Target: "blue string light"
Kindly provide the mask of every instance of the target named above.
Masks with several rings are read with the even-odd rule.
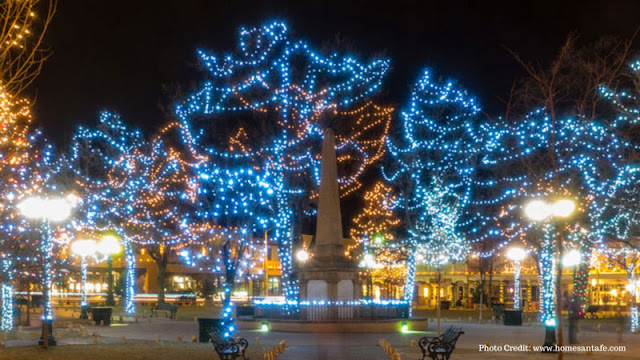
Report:
[[[7,332],[13,329],[13,325],[14,304],[13,297],[13,287],[11,283],[12,279],[11,273],[12,271],[12,260],[7,258],[2,258],[2,263],[3,281],[1,285],[2,305],[2,318],[0,324],[0,331]]]

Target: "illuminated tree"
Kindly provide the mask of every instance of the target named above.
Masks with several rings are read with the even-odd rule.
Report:
[[[235,283],[244,280],[249,274],[249,270],[252,266],[252,255],[258,250],[253,240],[253,234],[261,234],[273,225],[275,209],[275,197],[269,181],[265,177],[249,167],[237,166],[233,168],[212,162],[204,161],[193,166],[197,190],[193,203],[192,220],[188,230],[195,235],[190,241],[181,243],[176,251],[188,264],[202,268],[219,277],[223,293],[223,308],[221,314],[223,333],[224,338],[231,338],[236,330],[233,317],[233,305],[231,298]]]
[[[134,168],[135,173],[112,173],[110,182],[118,184],[123,183],[128,176],[135,175],[142,186],[131,188],[131,195],[136,201],[129,205],[133,208],[132,215],[125,223],[125,227],[133,242],[146,249],[148,254],[156,263],[158,270],[158,303],[164,303],[164,290],[166,269],[170,255],[175,247],[182,243],[190,240],[194,235],[188,227],[190,218],[188,211],[196,190],[189,176],[189,164],[182,159],[182,154],[168,144],[169,138],[164,135],[174,126],[173,124],[162,129],[161,133],[152,140],[148,147],[137,149],[126,156],[126,162]]]
[[[367,289],[367,296],[372,297],[373,278],[374,272],[377,277],[382,277],[385,283],[395,283],[398,277],[393,269],[404,255],[401,247],[397,246],[395,236],[395,228],[400,224],[400,220],[394,215],[392,207],[395,201],[391,187],[382,182],[376,182],[372,189],[366,192],[364,196],[365,203],[362,212],[353,219],[353,225],[350,231],[351,240],[356,241],[356,245],[346,249],[353,255],[353,250],[358,250],[360,257],[360,266],[365,268],[369,277]]]
[[[140,180],[134,177],[128,177],[125,182],[110,184],[111,173],[119,171],[125,174],[133,169],[123,159],[136,149],[144,146],[145,142],[140,131],[128,129],[118,116],[105,112],[100,117],[98,126],[94,129],[79,127],[73,137],[69,159],[70,170],[74,172],[75,180],[83,201],[78,212],[77,227],[81,229],[92,230],[96,233],[103,231],[114,231],[124,244],[127,261],[127,268],[125,292],[125,311],[130,314],[135,312],[134,297],[135,293],[135,260],[131,244],[131,240],[125,230],[124,224],[132,216],[133,208],[129,205],[136,200],[131,197],[131,189],[141,186]]]
[[[399,225],[400,220],[396,218],[391,207],[395,201],[395,197],[392,193],[391,187],[382,182],[378,182],[374,184],[373,188],[365,193],[364,198],[365,203],[362,212],[353,219],[353,225],[350,231],[351,239],[358,242],[363,254],[381,247],[386,242],[393,243],[395,239],[394,232],[394,228]]]
[[[376,60],[366,64],[347,56],[325,55],[315,51],[304,41],[290,39],[286,25],[274,21],[257,28],[241,29],[238,48],[232,54],[216,56],[203,51],[199,52],[201,61],[209,73],[209,80],[194,94],[175,109],[184,127],[183,141],[195,153],[208,154],[214,162],[236,158],[251,163],[269,176],[277,202],[277,218],[274,238],[278,240],[283,277],[283,290],[288,301],[286,312],[295,312],[299,293],[297,280],[293,276],[292,250],[296,231],[296,216],[306,209],[306,204],[316,195],[310,190],[320,181],[319,156],[323,130],[328,127],[351,130],[345,133],[338,131],[337,142],[338,160],[347,172],[340,180],[342,195],[347,194],[360,186],[359,179],[365,168],[384,153],[384,141],[390,118],[390,110],[366,101],[378,91],[389,65],[387,60]],[[245,129],[256,129],[257,136],[251,140],[254,150],[243,152],[230,152],[212,147],[214,136],[226,127],[224,116],[233,116],[235,128],[246,122]],[[212,122],[221,125],[212,130]]]
[[[390,160],[383,169],[383,177],[397,189],[398,198],[394,200],[393,208],[399,212],[406,232],[406,248],[409,253],[407,259],[408,275],[404,299],[412,301],[417,254],[423,261],[438,267],[445,260],[454,260],[454,253],[443,252],[444,259],[434,258],[428,253],[429,249],[442,249],[451,240],[451,249],[459,250],[461,257],[468,253],[466,242],[460,229],[465,225],[463,209],[467,206],[470,199],[475,167],[484,145],[483,131],[480,127],[480,109],[475,100],[453,81],[435,82],[430,73],[425,71],[413,88],[408,108],[402,112],[402,132],[399,137],[387,141]]]
[[[614,192],[622,185],[620,175],[628,172],[625,150],[626,144],[604,124],[594,120],[564,118],[553,121],[551,116],[540,109],[513,126],[502,122],[488,132],[488,150],[478,169],[486,175],[479,184],[467,213],[474,214],[469,227],[473,242],[495,242],[495,248],[479,254],[483,257],[494,255],[496,250],[502,248],[512,241],[527,244],[538,262],[541,286],[541,312],[543,321],[550,327],[556,327],[558,296],[556,288],[560,275],[562,267],[560,260],[566,248],[578,248],[587,253],[597,239],[595,233],[598,228],[596,220],[606,202],[607,194]],[[526,218],[523,209],[531,200],[540,199],[551,202],[559,198],[570,199],[577,205],[569,219],[547,217],[538,222]],[[587,236],[579,238],[573,235],[577,231],[586,232]]]
[[[458,196],[444,185],[441,179],[434,178],[429,188],[419,188],[416,193],[416,209],[419,215],[413,225],[407,229],[409,236],[407,240],[408,244],[412,250],[408,262],[408,276],[405,291],[405,300],[411,301],[413,297],[415,277],[416,262],[424,263],[439,270],[445,265],[464,260],[469,254],[470,248],[464,236],[457,230],[460,220],[460,201]]]
[[[103,113],[96,129],[79,128],[73,139],[70,164],[75,174],[78,187],[83,190],[83,208],[77,226],[98,231],[114,231],[121,239],[124,246],[127,269],[125,280],[125,310],[129,313],[134,313],[135,281],[135,269],[134,244],[148,249],[151,257],[155,259],[159,269],[159,281],[158,302],[163,303],[164,271],[167,257],[172,246],[188,239],[190,233],[185,230],[188,219],[180,216],[181,209],[188,200],[191,189],[184,163],[179,153],[167,144],[163,135],[171,126],[164,128],[157,137],[148,142],[139,131],[130,129],[115,115]]]
[[[36,10],[41,8],[39,0],[1,0],[0,5],[0,87],[14,96],[20,96],[23,90],[28,87],[40,71],[44,62],[51,53],[44,48],[44,36],[56,10],[56,1],[48,1],[47,12],[43,19],[37,15]]]
[[[36,134],[32,132],[30,106],[29,102],[25,100],[17,100],[9,93],[0,88],[0,180],[0,196],[3,200],[0,204],[0,226],[3,236],[0,246],[0,275],[2,279],[2,329],[9,331],[12,327],[13,301],[13,288],[12,284],[21,244],[24,240],[27,225],[24,219],[19,214],[16,207],[19,200],[27,193],[31,191],[38,174],[33,170],[33,165],[37,152],[33,144]]]
[[[16,215],[23,219],[22,225],[18,228],[20,244],[13,249],[17,250],[13,255],[13,259],[23,262],[29,261],[38,265],[37,270],[40,274],[43,298],[42,321],[52,321],[54,316],[51,298],[54,282],[60,279],[66,272],[66,259],[56,256],[59,250],[64,248],[68,239],[66,235],[66,221],[71,213],[77,198],[69,194],[65,185],[64,176],[65,163],[63,158],[56,155],[51,145],[45,141],[40,144],[34,144],[35,151],[24,173],[27,177],[26,190],[21,192],[15,207]],[[30,247],[33,251],[21,251],[23,247]],[[25,268],[24,264],[19,264],[21,269]],[[41,202],[46,200],[47,204]],[[34,254],[31,256],[25,254]]]
[[[640,245],[638,241],[640,226],[640,202],[638,183],[640,179],[640,168],[638,164],[639,157],[637,139],[640,109],[640,61],[636,60],[630,64],[629,68],[624,77],[617,85],[620,89],[615,89],[613,85],[604,84],[599,88],[601,96],[612,106],[613,110],[610,120],[611,128],[628,143],[626,151],[629,161],[632,165],[626,168],[626,172],[621,172],[618,177],[619,186],[617,190],[609,192],[603,206],[593,219],[596,223],[597,235],[601,245],[599,251],[605,253],[611,262],[619,264],[628,273],[632,300],[630,325],[632,332],[637,332],[640,327],[636,302],[637,294],[637,281],[636,277],[637,267],[640,260]]]
[[[615,193],[628,179],[625,174],[629,174],[628,143],[613,130],[610,123],[598,118],[606,118],[606,110],[597,90],[600,85],[615,83],[620,74],[619,69],[628,53],[630,42],[615,42],[612,47],[601,41],[590,47],[575,49],[574,36],[570,36],[558,55],[549,66],[540,66],[523,61],[517,54],[513,54],[529,76],[513,91],[504,117],[485,125],[486,143],[483,156],[476,169],[476,179],[465,217],[469,222],[465,230],[470,236],[470,241],[480,243],[490,241],[496,244],[491,250],[477,254],[482,257],[491,256],[512,241],[523,242],[529,246],[538,263],[541,287],[541,318],[549,328],[558,330],[558,344],[562,344],[562,327],[555,324],[561,308],[561,295],[557,290],[562,270],[561,256],[567,248],[578,248],[587,253],[598,241],[598,225],[608,194]],[[553,201],[558,198],[571,199],[576,205],[576,211],[567,219],[548,217],[539,222],[525,219],[523,208],[532,198]],[[575,279],[581,282],[589,268],[584,266],[578,266],[582,274]],[[585,232],[585,236],[575,236],[576,231]]]
[[[627,274],[629,283],[627,289],[631,300],[630,313],[630,328],[631,332],[637,333],[640,328],[637,304],[637,289],[638,281],[637,274],[640,263],[640,218],[640,207],[638,203],[638,185],[640,178],[640,168],[634,167],[626,174],[620,177],[622,186],[618,191],[609,193],[607,201],[600,211],[596,220],[597,237],[600,241],[598,252],[605,254],[609,262],[620,266]]]
[[[55,3],[49,3],[47,16],[40,23],[34,10],[40,1],[36,0],[19,1],[13,0],[2,0],[0,4],[0,180],[0,196],[4,200],[0,204],[0,228],[4,234],[0,247],[0,271],[2,299],[2,317],[0,329],[7,331],[12,328],[13,302],[13,276],[21,261],[30,261],[32,258],[24,259],[21,250],[24,246],[26,224],[16,212],[17,201],[28,191],[32,190],[33,182],[39,176],[33,167],[33,162],[37,156],[32,144],[36,134],[32,132],[31,123],[30,105],[28,101],[20,98],[22,92],[39,73],[44,60],[48,57],[48,53],[42,49],[44,35],[55,11]]]

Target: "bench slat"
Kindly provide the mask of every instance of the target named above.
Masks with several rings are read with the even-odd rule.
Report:
[[[208,332],[213,344],[214,348],[221,360],[233,360],[238,357],[242,357],[242,359],[248,360],[245,356],[245,352],[248,346],[248,342],[245,338],[241,338],[236,341],[232,339],[227,340],[223,338],[219,330],[220,329],[213,329]]]
[[[438,337],[430,338],[426,337],[420,338],[419,345],[423,354],[422,360],[423,360],[428,356],[435,360],[448,359],[455,348],[458,338],[464,333],[461,328],[449,327],[445,332]]]

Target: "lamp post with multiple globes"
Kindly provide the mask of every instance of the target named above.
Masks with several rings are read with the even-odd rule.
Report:
[[[525,258],[526,254],[525,250],[521,248],[517,247],[511,247],[507,252],[507,257],[514,262],[515,271],[514,276],[514,310],[521,310],[520,289],[521,267],[521,261]]]
[[[551,221],[557,218],[567,218],[572,215],[575,209],[575,204],[572,200],[566,199],[561,199],[551,203],[545,201],[540,199],[530,201],[525,207],[524,210],[525,215],[531,220],[537,222],[542,222]],[[545,339],[544,346],[552,346],[556,344],[555,330],[557,326],[558,334],[558,340],[557,345],[562,347],[562,336],[561,311],[562,307],[561,298],[561,285],[562,261],[557,261],[555,292],[556,308],[555,319],[547,319],[545,322]],[[562,239],[557,246],[557,259],[562,260]],[[562,359],[562,350],[557,358]]]
[[[574,276],[575,278],[576,268],[582,261],[582,256],[579,250],[573,249],[565,254],[562,260],[564,267],[574,267]],[[578,319],[574,313],[570,310],[569,317],[569,344],[577,344],[577,323]],[[571,303],[572,307],[575,303]]]
[[[52,280],[53,233],[52,234],[51,223],[61,223],[71,215],[72,209],[78,199],[74,195],[70,195],[65,198],[57,197],[41,197],[37,196],[29,197],[21,201],[18,205],[19,212],[28,219],[40,222],[43,235],[40,248],[42,254],[43,270],[43,297],[42,332],[39,344],[45,347],[57,345],[52,333],[53,312],[51,300]]]
[[[111,234],[107,234],[102,236],[100,241],[97,245],[96,251],[106,257],[107,261],[108,270],[107,287],[108,287],[106,303],[107,306],[115,306],[114,293],[114,280],[113,271],[112,256],[118,254],[122,251],[122,247],[119,238]]]
[[[81,312],[80,319],[88,319],[87,308],[88,305],[86,292],[87,272],[87,257],[95,255],[97,245],[95,240],[89,239],[81,239],[74,241],[71,245],[71,249],[73,253],[81,258]]]
[[[71,245],[71,249],[74,254],[81,257],[82,283],[81,287],[82,291],[81,304],[81,312],[80,319],[88,319],[87,309],[88,305],[86,294],[87,268],[87,257],[101,254],[107,258],[108,271],[108,282],[106,306],[115,306],[113,287],[113,269],[111,256],[120,253],[122,249],[120,241],[117,237],[111,234],[106,234],[101,237],[99,243],[91,239],[81,239],[74,241]]]
[[[373,292],[373,281],[372,274],[373,270],[378,266],[378,264],[374,256],[369,253],[364,254],[360,266],[366,269],[367,273],[367,285],[366,283],[367,291],[367,298],[374,299]]]

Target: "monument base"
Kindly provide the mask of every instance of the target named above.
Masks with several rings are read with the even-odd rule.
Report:
[[[299,273],[300,289],[300,299],[310,301],[350,301],[360,299],[359,278],[357,271],[349,269],[312,269],[304,269]]]

